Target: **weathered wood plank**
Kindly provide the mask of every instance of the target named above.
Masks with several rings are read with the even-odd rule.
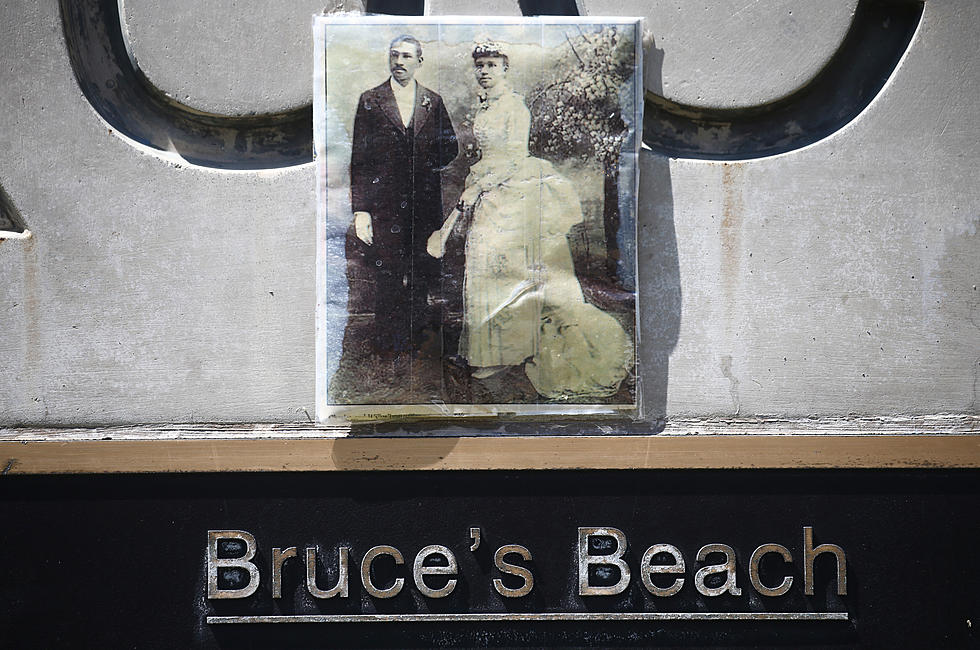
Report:
[[[0,464],[3,474],[255,471],[604,469],[845,468],[980,468],[980,435],[877,435],[867,436],[759,435],[711,436],[594,436],[370,438],[251,438],[231,439],[0,441]]]
[[[631,426],[626,430],[618,423],[601,424],[591,423],[586,429],[581,422],[522,424],[508,437],[547,432],[568,437],[601,433],[609,435],[633,434],[667,436],[710,435],[859,435],[966,434],[980,432],[980,415],[960,414],[935,414],[918,416],[869,416],[802,418],[758,417],[672,418],[668,421],[648,423],[642,428]],[[423,423],[397,428],[397,424],[378,429],[372,425],[324,425],[311,422],[275,423],[167,423],[114,426],[57,428],[51,427],[0,427],[0,441],[159,440],[246,438],[315,438],[380,436],[389,437],[452,437],[509,436],[498,427],[480,427],[478,423],[434,421],[427,426]]]

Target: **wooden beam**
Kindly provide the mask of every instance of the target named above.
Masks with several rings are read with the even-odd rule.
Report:
[[[4,474],[195,472],[234,472],[408,470],[659,469],[872,468],[980,468],[980,435],[754,435],[656,436],[584,436],[357,438],[252,438],[145,440],[0,440],[0,472]]]

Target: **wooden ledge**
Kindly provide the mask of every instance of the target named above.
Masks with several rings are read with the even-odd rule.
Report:
[[[4,474],[198,472],[349,471],[380,470],[684,469],[971,468],[980,467],[980,435],[732,435],[470,437],[372,438],[253,438],[142,440],[21,439],[0,441],[0,472]]]

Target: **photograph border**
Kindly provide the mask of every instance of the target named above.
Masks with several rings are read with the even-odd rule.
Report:
[[[634,288],[632,372],[635,380],[632,403],[564,403],[559,401],[535,403],[489,403],[333,404],[328,397],[330,378],[327,374],[328,351],[327,330],[333,323],[327,318],[328,231],[327,198],[327,141],[325,128],[328,80],[326,76],[327,58],[325,31],[328,25],[388,25],[399,24],[438,25],[442,24],[491,26],[518,25],[589,25],[606,24],[627,25],[636,30],[634,41],[635,66],[638,71],[634,92],[633,132],[635,167],[632,177],[632,196],[638,196],[639,186],[638,156],[642,146],[643,110],[646,97],[642,80],[643,60],[642,18],[629,16],[499,16],[489,17],[457,16],[321,15],[313,16],[314,52],[314,156],[316,175],[317,224],[316,233],[316,370],[315,409],[317,422],[324,424],[395,421],[415,422],[429,420],[490,419],[497,420],[539,418],[556,418],[602,420],[642,419],[641,368],[639,364],[640,316],[639,290]],[[631,255],[633,276],[638,284],[641,271],[635,254]],[[633,220],[633,247],[638,243],[637,222]]]

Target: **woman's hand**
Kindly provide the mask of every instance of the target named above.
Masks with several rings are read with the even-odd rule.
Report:
[[[444,255],[445,238],[443,230],[435,230],[430,236],[427,241],[426,251],[431,257],[439,259]]]
[[[441,229],[437,230],[431,234],[427,241],[426,250],[429,255],[437,259],[444,256],[446,243],[460,215],[459,209],[455,209],[449,216],[444,223]]]
[[[458,208],[463,209],[471,207],[475,204],[482,192],[481,188],[477,185],[472,185],[465,188],[460,197],[459,201]]]

